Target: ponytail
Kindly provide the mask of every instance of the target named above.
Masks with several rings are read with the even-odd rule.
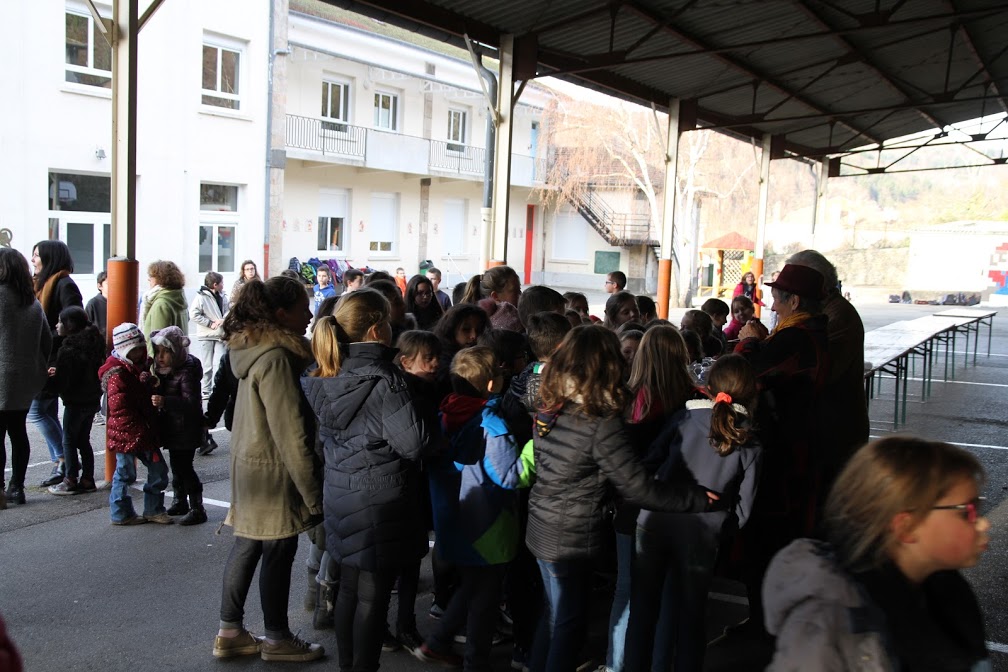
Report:
[[[726,456],[749,441],[753,434],[750,418],[754,409],[758,392],[755,376],[749,363],[742,356],[731,354],[720,357],[713,365],[708,373],[708,393],[714,395],[709,438],[712,446],[720,456]]]
[[[467,304],[476,304],[482,298],[481,291],[481,286],[483,277],[480,273],[471,277],[469,281],[466,283],[464,292],[460,302]]]
[[[339,374],[345,356],[344,348],[351,343],[362,342],[373,326],[389,320],[390,305],[387,299],[379,292],[368,287],[342,296],[333,315],[320,318],[312,335],[312,350],[319,367],[312,375],[318,377],[331,377]]]

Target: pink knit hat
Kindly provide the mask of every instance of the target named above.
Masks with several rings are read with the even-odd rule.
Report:
[[[506,302],[498,302],[491,298],[485,298],[478,302],[479,307],[483,309],[489,317],[491,328],[508,330],[522,333],[524,330],[520,321],[517,309],[514,305]]]

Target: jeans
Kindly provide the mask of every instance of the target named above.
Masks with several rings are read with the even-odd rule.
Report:
[[[590,559],[565,560],[553,562],[539,559],[538,563],[542,577],[546,599],[546,608],[540,621],[535,643],[530,661],[530,672],[570,672],[578,666],[578,655],[584,643],[591,592],[592,563]]]
[[[64,406],[63,425],[63,453],[65,460],[65,474],[67,478],[77,479],[80,471],[80,476],[86,479],[94,480],[94,455],[90,437],[94,417],[97,410],[97,406],[69,404]]]
[[[513,621],[513,632],[514,646],[527,656],[531,650],[542,611],[544,601],[541,575],[535,558],[524,544],[520,544],[517,555],[507,568],[505,582],[505,596]]]
[[[704,624],[707,597],[718,549],[717,541],[700,534],[657,534],[638,529],[632,582],[630,615],[627,632],[624,668],[626,672],[645,672],[656,668],[651,659],[651,653],[663,644],[666,661],[674,657],[674,669],[678,672],[702,672],[707,639]],[[668,609],[670,613],[669,623],[662,623],[659,614]]]
[[[27,410],[5,410],[0,412],[0,488],[2,488],[6,465],[6,449],[4,443],[4,434],[9,434],[11,441],[11,451],[12,473],[9,483],[11,487],[23,488],[25,476],[30,454],[30,446],[26,431],[26,422]]]
[[[144,510],[143,515],[147,516],[165,512],[164,501],[164,491],[168,484],[168,468],[159,449],[148,452],[138,452],[130,454],[116,453],[116,469],[114,473],[110,497],[110,515],[113,522],[119,522],[136,515],[128,489],[136,480],[136,466],[133,458],[139,459],[146,467],[148,474],[147,481],[144,486]]]
[[[630,609],[631,578],[632,570],[634,539],[631,534],[615,533],[617,561],[617,575],[615,589],[609,622],[609,638],[606,661],[606,667],[613,672],[622,672],[623,668],[626,632]]]
[[[42,434],[47,444],[52,462],[57,462],[63,458],[63,434],[58,415],[58,398],[42,398],[38,397],[33,400],[29,409],[27,419],[34,424]]]
[[[202,366],[203,375],[201,383],[202,397],[207,398],[211,394],[214,378],[214,374],[219,367],[221,358],[226,350],[226,346],[222,341],[213,339],[197,339],[194,353],[200,361]]]
[[[428,645],[435,651],[450,652],[454,634],[464,630],[467,638],[465,647],[463,669],[467,672],[484,672],[490,670],[490,658],[498,611],[505,565],[458,566],[460,582],[433,633],[427,638]]]
[[[220,629],[243,629],[244,606],[257,566],[261,564],[259,576],[260,599],[264,620],[265,636],[272,640],[282,640],[291,637],[288,620],[288,606],[292,568],[298,545],[297,536],[274,540],[255,540],[236,536],[224,570],[220,615]]]
[[[394,568],[375,572],[365,571],[343,563],[340,569],[340,586],[334,609],[334,617],[340,672],[373,672],[378,669],[391,593],[398,572]]]
[[[175,493],[180,493],[184,495],[201,494],[203,490],[202,484],[193,466],[195,451],[191,450],[184,450],[168,449],[171,469],[171,484]]]

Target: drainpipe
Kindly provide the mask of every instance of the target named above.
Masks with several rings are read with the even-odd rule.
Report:
[[[498,87],[496,75],[483,64],[482,54],[478,52],[476,65],[479,73],[486,83],[489,100],[487,105],[493,105],[494,109],[488,109],[486,117],[484,182],[483,189],[483,201],[481,211],[481,240],[483,248],[481,254],[480,272],[486,268],[491,257],[492,242],[490,238],[491,224],[493,215],[492,202],[493,195],[494,155],[496,128],[494,121],[494,111],[498,97]]]

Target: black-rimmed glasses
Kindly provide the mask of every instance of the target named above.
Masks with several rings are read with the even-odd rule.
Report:
[[[975,524],[979,516],[978,512],[981,504],[986,501],[986,497],[980,496],[969,502],[962,504],[934,506],[931,508],[934,510],[954,510],[964,512],[964,519],[970,523]]]

